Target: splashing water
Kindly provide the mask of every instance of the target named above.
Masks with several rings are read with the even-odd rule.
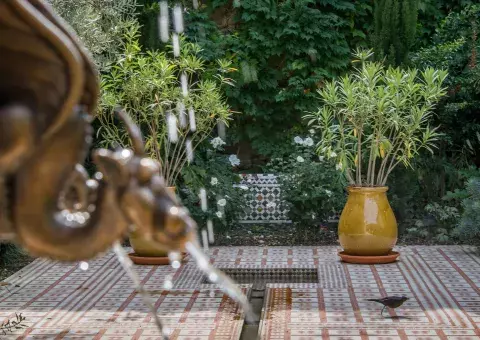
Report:
[[[179,118],[179,123],[181,128],[184,129],[187,127],[187,121],[186,117],[185,106],[183,102],[178,102],[177,106],[177,110]]]
[[[192,141],[189,137],[186,141],[186,153],[188,162],[190,163],[192,162],[194,157]]]
[[[81,263],[80,261],[79,268],[84,271],[88,270],[89,266],[90,265],[86,262],[82,261]]]
[[[187,97],[188,95],[188,82],[186,73],[182,73],[180,78],[182,93],[184,97]]]
[[[170,262],[171,265],[173,269],[179,269],[181,265],[181,254],[178,252],[170,252],[168,255]]]
[[[208,252],[209,251],[209,247],[208,236],[207,232],[204,228],[201,232],[202,238],[203,248],[204,252]]]
[[[173,13],[174,25],[176,33],[180,34],[181,33],[184,31],[183,21],[183,17],[182,8],[180,5],[176,5],[173,10]]]
[[[168,3],[165,1],[161,1],[159,5],[160,9],[160,13],[158,17],[158,21],[159,33],[160,38],[164,43],[168,42],[169,38],[169,14]]]
[[[217,129],[218,135],[224,142],[226,139],[226,130],[225,123],[222,121],[218,121],[217,124]]]
[[[214,243],[214,238],[213,223],[211,219],[207,220],[207,227],[208,235],[208,239],[211,245],[212,244]]]
[[[174,33],[173,32],[172,36],[173,52],[175,57],[179,57],[180,55],[180,47],[179,38],[178,34]]]
[[[206,274],[211,282],[218,285],[222,290],[225,293],[242,306],[247,320],[253,319],[253,314],[247,298],[239,287],[227,276],[220,271],[216,269],[210,264],[209,259],[201,250],[200,243],[196,240],[185,243],[185,250],[188,251],[196,262],[198,267]],[[170,34],[169,27],[169,9],[166,1],[160,1],[160,13],[158,18],[160,33],[160,38],[165,44],[171,36],[173,47],[173,53],[175,58],[179,57],[181,53],[179,34],[183,33],[185,29],[183,18],[183,12],[181,4],[177,4],[172,10],[174,33]],[[139,291],[154,315],[158,327],[162,330],[162,325],[151,304],[148,296],[141,286],[140,281],[131,268],[131,262],[124,252],[120,245],[116,243],[115,248],[118,257],[124,259],[122,263],[136,285],[140,288]],[[178,119],[180,127],[184,132],[187,127],[187,119],[190,133],[196,132],[196,123],[195,112],[191,106],[188,110],[188,119],[183,102],[178,102],[177,107]],[[174,113],[168,112],[166,118],[167,118],[169,141],[175,143],[178,139],[177,122],[177,118]],[[210,219],[207,222],[207,229],[201,231],[202,239],[205,251],[208,251],[208,244],[214,242],[213,223]],[[183,97],[187,97],[189,93],[189,87],[187,73],[180,74],[180,82],[179,86]],[[169,257],[171,266],[177,270],[181,265],[180,261],[181,259],[180,253],[176,252],[170,252]],[[191,136],[187,137],[185,146],[188,162],[193,161],[193,149]],[[207,212],[207,195],[206,190],[202,187],[199,194],[202,211]],[[219,136],[225,141],[225,124],[219,121],[217,125]],[[184,222],[192,229],[196,228],[195,222],[184,216]],[[171,278],[166,278],[164,284],[166,289],[171,289],[173,285]],[[198,0],[193,0],[193,7],[198,10],[199,4]],[[215,291],[211,291],[211,295],[215,296]],[[165,332],[162,333],[165,339]]]
[[[201,205],[201,210],[204,212],[208,211],[207,210],[207,196],[205,188],[201,188],[199,194],[200,201]]]
[[[197,131],[196,130],[196,121],[195,114],[193,108],[189,108],[188,112],[189,116],[190,131],[193,132]]]
[[[177,122],[177,118],[176,117],[173,113],[169,112],[167,112],[167,124],[169,141],[172,143],[176,143],[178,140]]]
[[[221,290],[235,301],[241,305],[245,313],[245,317],[248,322],[254,319],[254,314],[249,303],[247,298],[243,293],[241,289],[236,285],[234,281],[211,265],[207,256],[202,252],[198,242],[187,242],[185,245],[186,250],[190,253],[195,260],[199,269],[206,274],[212,284],[217,284]]]
[[[114,242],[113,249],[120,263],[130,278],[133,282],[136,290],[139,292],[142,299],[152,315],[154,319],[154,321],[162,336],[163,340],[168,340],[167,334],[164,329],[161,321],[157,314],[154,306],[152,302],[148,293],[144,289],[140,279],[136,273],[133,269],[133,264],[119,242]]]

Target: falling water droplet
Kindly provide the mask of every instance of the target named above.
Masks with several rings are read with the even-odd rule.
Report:
[[[187,159],[190,164],[192,162],[194,157],[192,141],[189,137],[186,141],[186,149]]]
[[[102,180],[103,178],[103,174],[100,172],[96,172],[94,176],[94,178],[98,181]]]
[[[211,219],[207,220],[207,224],[208,238],[210,244],[213,244],[214,242],[214,236],[213,223]]]
[[[210,282],[215,283],[218,279],[218,275],[215,273],[211,273],[209,276],[209,278]]]
[[[89,264],[87,262],[83,261],[81,262],[80,262],[79,266],[81,270],[85,271],[88,270],[89,266]]]
[[[183,18],[182,8],[180,5],[176,5],[173,10],[173,15],[174,25],[176,33],[180,34],[181,33],[184,31]]]
[[[161,39],[164,43],[168,42],[169,38],[169,14],[168,3],[165,1],[161,1],[159,7],[160,5],[160,13],[158,17],[159,27],[159,35]]]
[[[201,231],[202,238],[203,248],[205,252],[208,252],[209,248],[208,237],[206,229]]]
[[[202,211],[205,212],[207,211],[207,196],[205,188],[201,188],[199,194],[201,206]]]
[[[194,108],[189,108],[188,113],[189,113],[189,117],[190,131],[195,132],[196,130],[196,122],[195,113],[193,109]]]
[[[221,139],[225,141],[226,139],[226,127],[224,122],[219,120],[217,123],[217,129],[218,135]]]
[[[186,73],[182,73],[180,79],[182,91],[183,96],[186,97],[188,94],[188,84],[187,77]]]
[[[173,113],[169,112],[167,112],[167,117],[168,134],[170,142],[175,143],[178,141],[177,121],[176,117]]]
[[[172,39],[173,51],[174,57],[179,57],[180,55],[180,47],[179,38],[178,34],[174,33],[172,35]]]
[[[185,104],[184,106],[183,102],[178,102],[177,106],[177,110],[179,118],[179,122],[180,126],[182,129],[186,128],[187,124],[186,114],[185,109]]]
[[[162,322],[158,316],[155,308],[147,292],[143,288],[142,284],[136,272],[132,269],[133,263],[127,255],[119,242],[118,241],[113,244],[113,249],[120,263],[133,282],[134,286],[141,296],[145,304],[154,318],[155,323],[158,329],[163,336],[164,340],[168,340],[168,337],[164,334]]]
[[[177,269],[179,269],[181,265],[181,254],[178,252],[169,252],[168,256],[171,264],[172,268]]]
[[[164,284],[163,285],[164,289],[169,290],[171,290],[173,287],[173,283],[170,275],[167,275],[165,278]]]
[[[121,154],[122,158],[126,159],[130,158],[133,154],[133,152],[129,149],[123,149],[121,152]]]
[[[163,336],[168,338],[168,337],[172,332],[173,331],[169,328],[165,327],[163,330]]]
[[[236,301],[243,307],[247,321],[254,320],[254,315],[247,298],[240,288],[230,278],[220,271],[219,271],[210,264],[207,257],[201,250],[197,242],[186,242],[185,246],[186,250],[190,253],[193,259],[197,262],[197,266],[210,278],[212,274],[217,275],[216,282],[219,287],[229,296]]]

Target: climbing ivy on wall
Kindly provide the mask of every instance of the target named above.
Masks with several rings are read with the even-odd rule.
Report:
[[[361,0],[353,2],[348,0],[305,0],[267,1],[247,0],[237,1],[215,0],[195,11],[190,11],[188,17],[187,34],[204,48],[204,57],[208,58],[231,57],[239,71],[236,78],[236,86],[229,89],[227,93],[231,106],[242,113],[235,123],[236,140],[249,140],[257,151],[262,154],[269,153],[277,138],[282,139],[281,132],[299,122],[302,115],[316,104],[316,89],[322,86],[324,81],[342,73],[346,70],[352,46],[366,44],[366,36],[370,28],[371,5],[369,0]]]

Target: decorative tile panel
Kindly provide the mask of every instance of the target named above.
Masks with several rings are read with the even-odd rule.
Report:
[[[247,210],[244,215],[240,220],[241,223],[263,223],[267,224],[278,223],[292,223],[288,218],[288,211],[285,202],[282,201],[281,196],[281,187],[277,180],[277,176],[273,174],[240,174],[241,180],[240,185],[245,185],[249,187],[249,193],[245,196],[249,198],[247,205]]]

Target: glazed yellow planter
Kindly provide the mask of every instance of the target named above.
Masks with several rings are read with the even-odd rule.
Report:
[[[348,187],[348,199],[340,218],[339,225],[339,241],[345,253],[349,255],[366,256],[375,256],[388,254],[396,244],[398,232],[396,219],[390,205],[386,193],[389,187]]]
[[[136,255],[143,257],[168,257],[168,252],[158,248],[158,246],[152,242],[148,240],[146,240],[140,235],[133,231],[129,236],[130,245],[131,245]],[[174,195],[176,192],[176,187],[167,187]]]

